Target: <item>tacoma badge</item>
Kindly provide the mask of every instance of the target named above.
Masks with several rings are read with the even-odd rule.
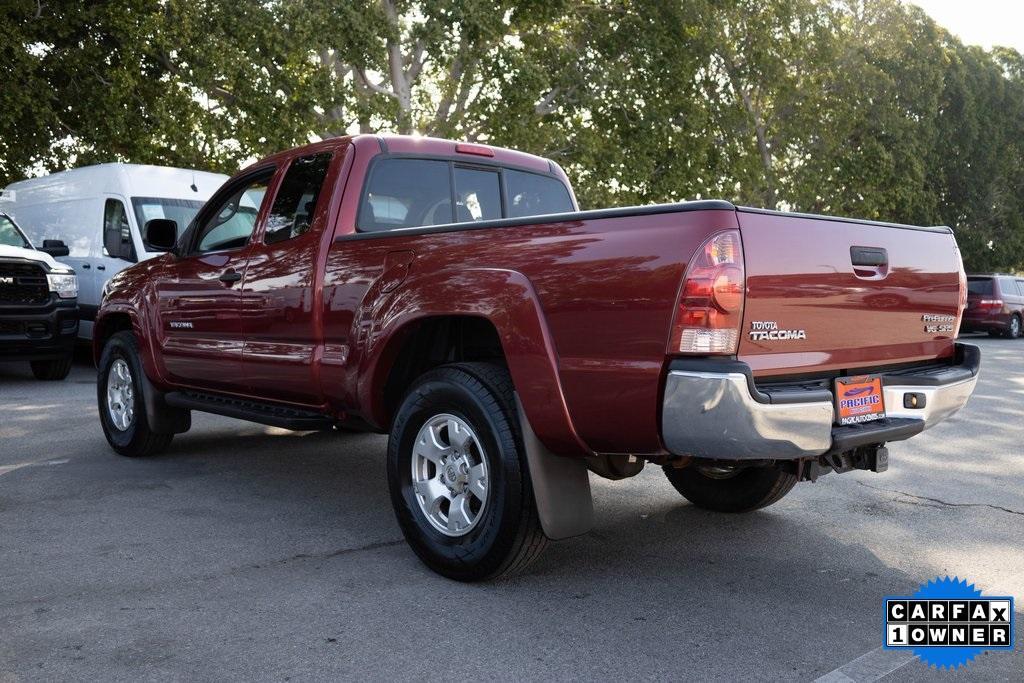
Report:
[[[787,330],[778,328],[778,323],[774,321],[752,321],[749,336],[752,341],[772,341],[807,340],[806,330],[801,329]]]

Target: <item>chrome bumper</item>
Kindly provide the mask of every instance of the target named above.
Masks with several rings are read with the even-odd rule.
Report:
[[[867,423],[850,428],[833,426],[834,410],[830,391],[821,390],[806,392],[808,400],[800,400],[800,392],[788,392],[783,396],[762,393],[755,387],[748,367],[735,361],[720,363],[721,368],[700,370],[700,361],[683,363],[681,368],[671,368],[667,376],[662,412],[662,435],[665,446],[673,454],[716,459],[792,459],[822,455],[832,450],[834,442],[850,443],[848,430],[871,431],[864,436],[882,442],[902,439],[931,427],[952,415],[965,405],[976,385],[979,355],[975,346],[959,345],[958,357],[963,362],[944,371],[919,376],[905,373],[882,374],[887,421],[883,423]],[[924,395],[923,408],[904,408],[904,396],[908,393]],[[887,436],[887,425],[893,425]]]

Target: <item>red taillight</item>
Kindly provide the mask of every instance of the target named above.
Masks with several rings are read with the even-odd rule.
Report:
[[[953,336],[954,340],[958,337],[963,318],[964,313],[967,308],[968,294],[968,283],[966,273],[963,265],[961,253],[957,245],[955,248],[955,253],[958,265],[959,294],[958,301],[958,307],[955,326]]]
[[[730,230],[712,236],[697,251],[686,269],[669,346],[669,353],[720,354],[736,353],[743,313],[745,278],[740,231]]]
[[[1001,308],[1004,304],[1003,300],[999,299],[983,299],[979,301],[979,307],[994,308]]]

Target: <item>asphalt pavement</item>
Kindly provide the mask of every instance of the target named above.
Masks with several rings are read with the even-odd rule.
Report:
[[[729,516],[700,511],[677,495],[656,466],[629,480],[611,482],[593,477],[596,529],[582,537],[552,544],[530,572],[513,580],[473,585],[455,584],[428,571],[406,546],[392,515],[385,483],[385,438],[379,435],[298,433],[200,414],[164,455],[148,459],[123,459],[108,449],[97,419],[95,371],[83,358],[65,383],[37,382],[24,365],[0,364],[0,681],[67,680],[525,680],[867,680],[888,672],[887,680],[1021,680],[1024,668],[1024,417],[1024,341],[969,337],[983,348],[982,378],[968,407],[954,418],[907,442],[891,444],[888,473],[852,472],[801,484],[779,504],[751,515]],[[967,668],[941,674],[908,656],[880,650],[882,596],[912,594],[922,582],[944,575],[964,577],[987,593],[1017,596],[1018,626],[1014,652],[984,652]]]

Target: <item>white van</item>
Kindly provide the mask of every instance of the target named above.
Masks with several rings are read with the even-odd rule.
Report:
[[[0,209],[10,214],[35,243],[42,244],[44,240],[62,240],[69,248],[69,256],[58,259],[76,269],[79,282],[80,338],[90,339],[95,316],[106,280],[133,263],[155,256],[161,252],[148,249],[142,233],[146,221],[158,218],[174,219],[183,231],[202,205],[227,179],[226,175],[183,169],[144,165],[109,163],[70,170],[14,183],[5,188],[0,196]]]

